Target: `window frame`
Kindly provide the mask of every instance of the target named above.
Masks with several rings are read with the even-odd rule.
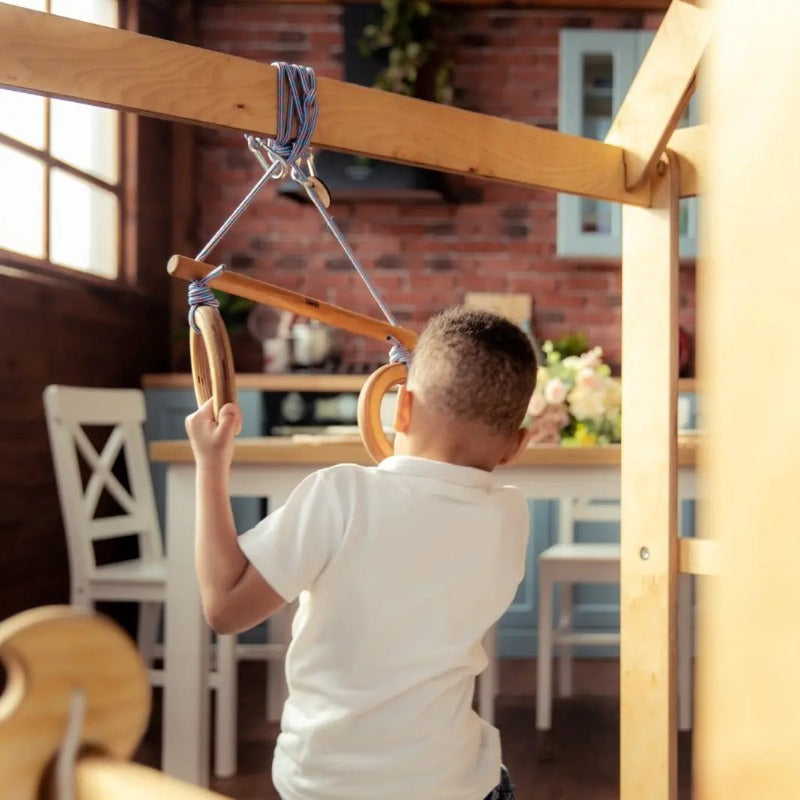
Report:
[[[134,215],[129,213],[135,206],[135,155],[132,151],[136,140],[135,117],[118,110],[117,150],[116,154],[117,182],[112,183],[57,158],[52,154],[51,117],[51,100],[61,98],[42,95],[44,102],[44,141],[41,149],[0,132],[0,145],[33,159],[43,166],[43,212],[41,220],[44,256],[38,257],[0,247],[0,265],[50,277],[64,278],[103,287],[133,286],[136,282],[134,251],[135,239]],[[52,221],[51,198],[51,174],[53,169],[58,169],[69,175],[115,195],[117,202],[117,239],[115,246],[117,257],[116,275],[106,275],[89,270],[60,264],[51,260],[51,235]],[[136,1],[130,3],[126,0],[115,0],[117,7],[117,24],[119,29],[136,30]],[[51,13],[52,0],[45,0],[46,13]]]

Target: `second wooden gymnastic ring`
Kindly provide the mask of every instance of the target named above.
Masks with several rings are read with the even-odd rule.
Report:
[[[380,412],[382,400],[388,390],[395,386],[405,383],[407,376],[407,367],[401,363],[383,365],[366,380],[359,394],[357,419],[363,443],[368,452],[376,463],[393,454],[393,446],[383,431]]]
[[[190,351],[194,388],[198,406],[203,405],[209,398],[213,398],[214,418],[218,419],[219,411],[226,403],[236,403],[235,369],[228,335],[218,309],[212,306],[203,305],[196,308],[194,314],[194,323],[200,331],[199,335],[193,328],[190,333]]]

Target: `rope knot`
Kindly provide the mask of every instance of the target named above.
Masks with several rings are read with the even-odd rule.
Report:
[[[411,353],[399,340],[392,336],[388,337],[392,344],[389,354],[389,361],[392,363],[402,363],[406,365],[406,367],[410,367],[412,359]]]
[[[221,264],[204,277],[190,282],[188,289],[188,301],[189,305],[188,322],[192,330],[197,334],[201,333],[194,320],[195,310],[201,306],[210,306],[218,308],[220,304],[219,301],[207,284],[210,281],[218,277],[226,268],[226,264]]]

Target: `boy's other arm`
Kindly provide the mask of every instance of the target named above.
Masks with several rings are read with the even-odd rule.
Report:
[[[238,407],[229,403],[221,409],[219,422],[214,420],[212,407],[207,403],[187,419],[186,425],[196,459],[196,568],[204,614],[211,628],[222,634],[234,633],[252,627],[279,609],[286,602],[250,564],[239,547],[229,494],[229,478],[233,449],[233,438],[242,425]]]

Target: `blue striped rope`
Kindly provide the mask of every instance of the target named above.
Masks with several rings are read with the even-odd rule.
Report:
[[[220,304],[213,292],[207,285],[208,282],[212,281],[220,275],[226,268],[226,264],[221,264],[214,269],[201,279],[195,280],[190,282],[188,290],[188,299],[189,305],[188,318],[188,322],[192,330],[197,334],[201,333],[194,320],[195,313],[198,307],[203,306],[210,306],[218,308]]]

